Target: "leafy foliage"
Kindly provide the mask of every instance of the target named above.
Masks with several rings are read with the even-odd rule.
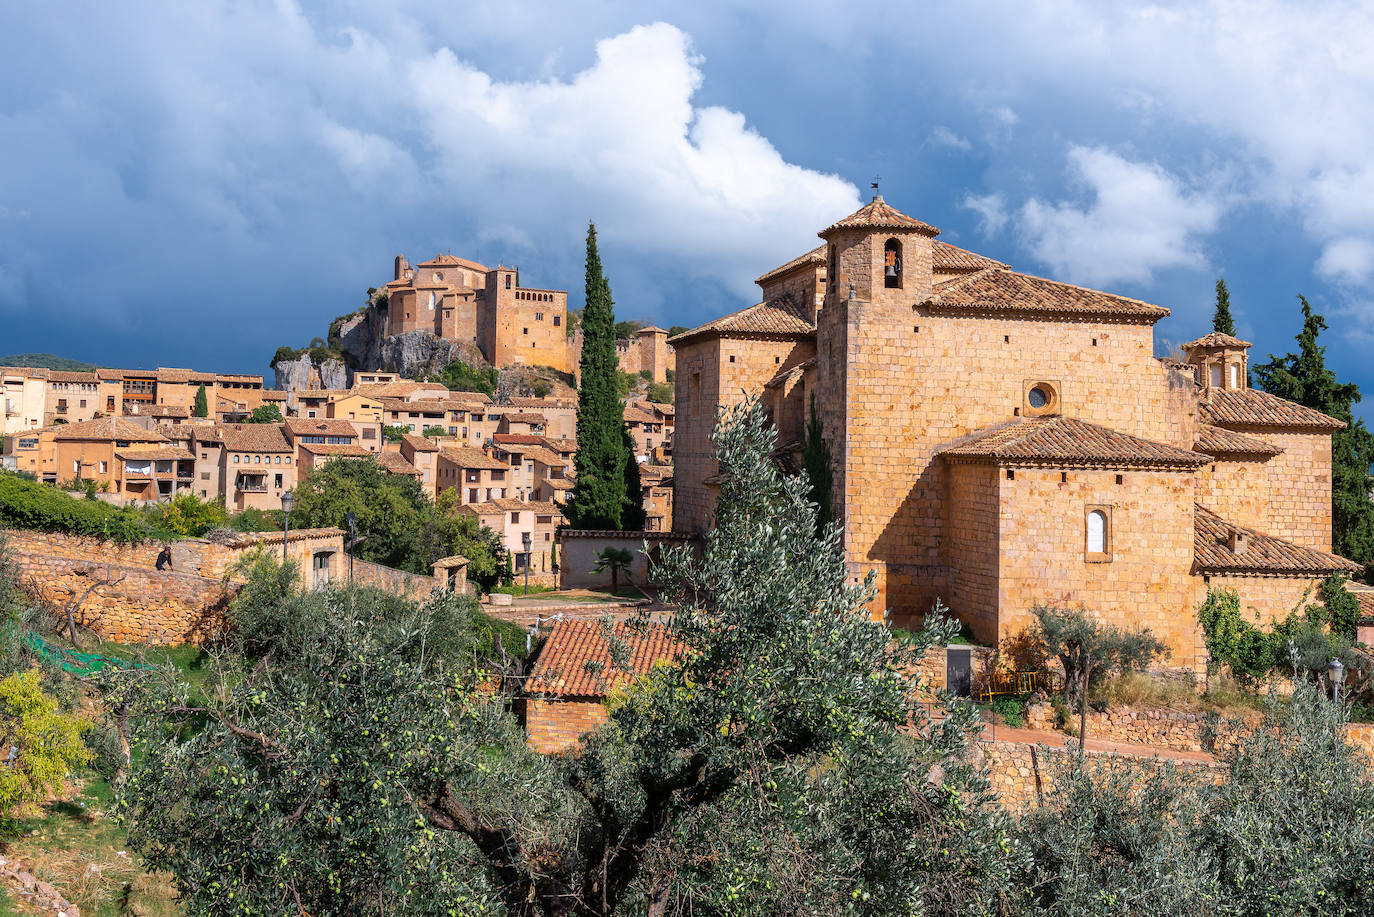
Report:
[[[627,462],[633,461],[633,450],[627,450],[622,407],[617,387],[620,374],[615,347],[615,323],[610,286],[604,274],[598,252],[595,225],[590,223],[587,236],[585,277],[586,303],[582,316],[583,342],[580,367],[581,381],[578,396],[577,429],[578,451],[575,457],[576,480],[564,512],[574,528],[622,530],[625,510],[633,498],[638,503],[639,493],[628,494],[626,484]]]
[[[590,572],[595,573],[610,571],[613,589],[618,588],[620,576],[628,571],[633,560],[633,555],[628,550],[612,547],[607,547],[596,554],[596,563]]]
[[[437,425],[432,425],[424,428],[422,435],[428,438],[434,438],[446,436],[448,431],[445,427]]]
[[[655,403],[664,404],[673,404],[674,400],[674,389],[671,383],[665,382],[655,382],[648,385],[646,396],[647,400]]]
[[[87,536],[127,543],[139,543],[156,534],[142,515],[131,508],[117,508],[96,500],[78,500],[58,489],[17,474],[0,471],[0,527],[37,530]]]
[[[1327,414],[1345,423],[1346,427],[1332,435],[1332,475],[1333,546],[1336,553],[1367,566],[1374,563],[1374,504],[1369,497],[1373,483],[1369,470],[1374,462],[1374,437],[1361,419],[1354,417],[1353,405],[1362,399],[1357,384],[1340,382],[1324,362],[1325,347],[1318,344],[1320,333],[1328,328],[1322,315],[1315,314],[1305,297],[1299,296],[1304,324],[1296,339],[1299,345],[1298,352],[1279,357],[1271,354],[1269,362],[1254,368],[1254,374],[1262,390]]]
[[[304,349],[298,349],[287,346],[281,346],[275,351],[270,364],[275,367],[279,363],[296,361],[304,353]]]
[[[255,424],[281,424],[284,420],[280,408],[274,401],[260,405],[253,409],[244,422]]]
[[[830,450],[823,437],[823,431],[813,394],[802,457],[803,468],[810,486],[810,499],[817,508],[817,525],[823,529],[831,523],[833,512],[832,500],[833,472]]]
[[[339,458],[311,471],[295,490],[296,504],[292,514],[293,524],[303,527],[337,526],[346,529],[346,514],[353,511],[360,540],[355,556],[419,574],[430,574],[433,562],[458,553],[469,559],[468,576],[477,584],[492,583],[503,554],[499,539],[473,515],[458,512],[457,495],[450,489],[431,502],[415,478],[388,474],[369,459]]]
[[[1036,629],[1034,636],[1045,654],[1059,658],[1064,670],[1066,686],[1066,699],[1082,698],[1085,691],[1111,675],[1131,671],[1142,671],[1156,659],[1167,654],[1167,648],[1147,628],[1132,632],[1094,619],[1082,610],[1039,605],[1032,609]]]
[[[81,737],[87,727],[85,720],[60,712],[57,702],[42,691],[37,672],[15,672],[0,680],[0,753],[5,755],[6,764],[0,768],[0,816],[11,816],[18,810],[35,804],[59,788],[70,770],[90,759]]]
[[[183,687],[145,672],[125,676],[139,752],[124,795],[133,844],[153,865],[175,875],[190,915],[265,913],[591,915],[752,913],[876,915],[1010,913],[1020,902],[1009,880],[1028,868],[1023,848],[966,753],[975,713],[960,702],[938,723],[927,722],[910,675],[925,648],[953,633],[946,621],[922,636],[898,636],[868,617],[873,584],[849,585],[837,527],[818,537],[805,480],[784,477],[767,459],[774,444],[762,411],[750,403],[731,416],[716,438],[722,461],[732,471],[702,557],[689,550],[670,550],[658,575],[680,607],[671,627],[684,655],[639,680],[613,703],[608,723],[577,748],[555,758],[534,755],[505,706],[475,692],[470,663],[478,658],[470,608],[440,594],[418,610],[363,591],[328,590],[287,600],[285,583],[240,595],[232,614],[257,643],[243,646],[224,691],[202,707],[187,703]],[[261,613],[248,622],[244,594]],[[626,660],[625,646],[612,644],[612,659]]]
[[[1226,666],[1237,680],[1243,684],[1252,685],[1266,676],[1274,667],[1276,660],[1275,642],[1272,636],[1262,631],[1240,613],[1239,595],[1235,591],[1211,588],[1198,613],[1209,655],[1209,672],[1222,665]]]
[[[193,416],[199,418],[206,418],[209,414],[208,398],[205,385],[203,383],[199,385],[196,393],[193,412]]]
[[[1374,850],[1367,841],[1374,833],[1374,787],[1367,760],[1343,741],[1344,712],[1309,685],[1298,684],[1290,704],[1274,702],[1264,720],[1220,753],[1220,781],[1186,775],[1170,764],[1124,758],[1089,759],[1082,767],[1067,755],[1054,775],[1046,805],[1030,814],[1024,836],[1035,852],[1038,912],[1053,915],[1117,914],[1186,915],[1352,915],[1369,913],[1374,904]]]
[[[159,504],[156,509],[158,527],[167,533],[183,537],[201,537],[214,528],[224,527],[228,522],[228,513],[219,501],[202,500],[189,493],[180,493],[164,504]]]
[[[383,438],[388,442],[400,444],[402,442],[405,435],[410,432],[409,427],[402,425],[383,425],[382,430]]]
[[[677,325],[672,325],[668,330],[668,335],[670,338],[690,330],[687,326]]]
[[[1216,283],[1216,302],[1213,321],[1213,331],[1235,336],[1236,331],[1230,308],[1229,292],[1224,278],[1219,277]]]
[[[627,320],[614,322],[614,335],[617,340],[629,340],[634,338],[638,330],[644,326],[642,322],[634,320]]]
[[[451,391],[481,392],[494,397],[499,376],[496,367],[481,367],[469,365],[460,359],[449,362],[437,376],[432,376],[429,381],[441,383]]]

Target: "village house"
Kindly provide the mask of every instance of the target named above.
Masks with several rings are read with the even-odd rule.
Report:
[[[481,523],[502,537],[504,545],[513,560],[513,569],[523,583],[527,569],[531,585],[551,586],[555,584],[555,551],[554,534],[562,519],[559,508],[551,502],[496,498],[484,502],[463,504],[458,511],[477,516]],[[529,548],[525,547],[525,538],[529,535]]]
[[[451,488],[457,491],[460,504],[477,504],[508,497],[510,485],[508,464],[493,457],[480,449],[443,443],[436,458],[436,492]]]
[[[671,455],[671,425],[665,422],[669,416],[649,408],[645,402],[632,402],[624,406],[623,413],[624,421],[634,441],[636,459],[641,463],[653,461],[655,456]]]
[[[673,530],[673,467],[648,464],[643,464],[639,467],[641,486],[641,498],[645,516],[644,530],[654,532],[668,532]]]
[[[358,444],[372,452],[380,452],[382,448],[383,407],[380,399],[368,395],[356,387],[329,400],[326,409],[326,416],[331,419],[345,420],[353,426],[358,435]]]
[[[565,618],[557,622],[541,647],[525,687],[527,743],[538,753],[559,753],[576,745],[582,736],[607,721],[609,713],[606,701],[610,694],[652,670],[658,664],[671,662],[680,651],[666,626],[656,623],[617,622],[613,627],[613,637],[626,648],[627,658],[615,657],[600,622]]]
[[[37,371],[28,368],[0,367],[0,407],[3,411],[0,435],[9,436],[27,431],[36,430],[44,426],[46,390],[46,370]]]
[[[279,509],[281,495],[295,486],[298,472],[294,462],[296,450],[288,440],[282,426],[273,424],[228,424],[218,427],[221,440],[218,492],[230,510],[237,512],[250,508],[264,510]]]
[[[438,463],[439,447],[433,440],[412,434],[404,434],[397,452],[385,452],[378,456],[379,462],[385,459],[384,467],[395,473],[404,473],[404,469],[397,465],[390,456],[399,456],[411,467],[426,493],[432,498],[436,497],[439,490],[438,481]]]
[[[1360,568],[1331,554],[1331,436],[1341,422],[1248,387],[1248,343],[1212,334],[1187,345],[1184,365],[1155,358],[1153,327],[1169,310],[1129,298],[1041,278],[935,239],[938,229],[896,210],[875,195],[871,203],[820,232],[825,245],[760,277],[762,302],[677,335],[674,528],[698,533],[708,525],[720,478],[708,437],[719,406],[737,403],[746,391],[760,397],[776,428],[780,453],[797,459],[813,404],[831,454],[834,516],[844,525],[843,548],[851,576],[876,575],[875,615],[890,611],[894,623],[910,627],[941,600],[987,644],[1024,631],[1037,602],[1081,606],[1123,627],[1149,627],[1171,650],[1169,665],[1197,670],[1205,664],[1195,614],[1209,587],[1231,588],[1261,624],[1284,615],[1323,577]]]

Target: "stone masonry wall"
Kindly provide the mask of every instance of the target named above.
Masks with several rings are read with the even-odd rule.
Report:
[[[146,567],[16,551],[12,551],[26,587],[42,601],[60,609],[99,580],[114,580],[113,585],[99,586],[83,600],[76,621],[107,640],[123,643],[164,645],[200,641],[214,635],[222,627],[227,604],[240,587],[236,584],[186,573],[159,572]]]
[[[1070,753],[1067,749],[1008,742],[985,742],[977,746],[989,768],[989,779],[1005,806],[1013,812],[1022,813],[1036,806],[1042,794],[1053,791],[1056,776],[1065,763],[1064,756]],[[1089,749],[1085,755],[1098,766],[1113,769],[1118,767],[1145,768],[1159,766],[1159,759],[1151,759]],[[1168,759],[1176,767],[1216,780],[1221,774],[1220,767],[1212,762]]]
[[[1311,602],[1320,600],[1319,580],[1313,578],[1266,576],[1210,576],[1206,584],[1200,584],[1196,605],[1205,600],[1207,588],[1227,589],[1235,591],[1239,595],[1241,611],[1254,623],[1267,631],[1275,621],[1283,619],[1292,611]]]
[[[1231,522],[1308,547],[1329,552],[1331,548],[1332,526],[1331,503],[1331,436],[1326,433],[1279,433],[1264,427],[1247,427],[1244,433],[1270,442],[1285,450],[1280,455],[1263,460],[1219,460],[1201,470],[1198,476],[1197,502]]]
[[[541,753],[557,753],[575,745],[583,735],[599,726],[608,719],[608,711],[604,704],[597,700],[572,699],[568,700],[557,700],[531,697],[526,700],[526,718],[527,742],[534,751]]]
[[[1195,578],[1190,575],[1194,544],[1193,478],[1190,473],[1161,471],[1018,468],[1004,470],[998,477],[1002,510],[1000,549],[1001,566],[998,629],[995,634],[975,632],[982,641],[993,642],[1012,637],[1032,625],[1031,608],[1038,603],[1084,608],[1106,620],[1129,629],[1147,627],[1170,648],[1167,666],[1195,669],[1206,663],[1197,657],[1198,627],[1196,620]],[[1103,561],[1086,555],[1086,516],[1090,508],[1103,508],[1108,514],[1108,553]]]
[[[761,338],[709,338],[688,342],[676,349],[674,456],[674,531],[695,534],[704,530],[713,512],[714,497],[704,480],[717,472],[718,467],[709,438],[715,423],[717,406],[737,405],[747,394],[761,394],[765,383],[780,371],[810,358],[815,353],[809,341]]]
[[[1090,739],[1107,740],[1192,752],[1213,751],[1203,745],[1202,732],[1209,719],[1208,714],[1143,708],[1119,707],[1101,712],[1089,709],[1087,717],[1087,732]],[[1026,728],[1041,730],[1054,730],[1055,712],[1048,704],[1037,704],[1026,708]],[[1235,731],[1221,724],[1214,748],[1223,749],[1235,744]],[[1242,717],[1248,725],[1259,720],[1258,713],[1248,712]],[[1075,713],[1072,726],[1077,727],[1080,717]],[[1229,714],[1220,720],[1235,718]]]
[[[354,558],[353,581],[355,585],[376,587],[419,601],[428,597],[432,589],[438,584],[433,576],[423,576]],[[341,581],[346,581],[348,574],[348,561],[346,557],[340,561],[340,571]]]

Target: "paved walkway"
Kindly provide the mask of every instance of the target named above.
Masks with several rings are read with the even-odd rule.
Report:
[[[1147,745],[1091,738],[1090,734],[1085,747],[1089,752],[1108,752],[1145,758],[1156,757],[1182,761],[1210,763],[1215,761],[1213,756],[1204,752],[1187,751]],[[983,741],[1064,747],[1072,738],[1062,732],[1008,727],[1003,725],[985,724],[980,737]]]

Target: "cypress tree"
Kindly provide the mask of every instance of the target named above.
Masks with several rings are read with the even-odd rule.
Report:
[[[205,385],[201,383],[195,396],[194,411],[194,416],[200,418],[208,417],[209,412],[208,405],[208,399]]]
[[[1338,554],[1365,565],[1374,564],[1374,503],[1370,500],[1371,479],[1370,468],[1374,461],[1374,436],[1353,413],[1353,405],[1362,399],[1357,384],[1340,382],[1324,361],[1325,347],[1318,343],[1320,332],[1328,328],[1322,315],[1315,313],[1304,296],[1298,296],[1304,321],[1302,330],[1296,337],[1300,351],[1280,357],[1271,354],[1269,362],[1254,369],[1260,389],[1326,414],[1345,423],[1346,427],[1334,434],[1332,442],[1332,492],[1333,550]]]
[[[817,534],[823,534],[832,521],[832,469],[830,451],[822,436],[822,427],[813,394],[810,406],[810,413],[802,455],[803,467],[809,483],[809,500],[817,506]]]
[[[1224,278],[1218,278],[1216,285],[1216,303],[1213,322],[1213,331],[1235,336],[1235,326],[1230,310],[1229,291]]]
[[[627,425],[622,423],[623,436],[625,444],[626,460],[624,468],[624,483],[627,502],[622,517],[622,530],[631,531],[640,531],[644,528],[646,517],[643,506],[642,485],[633,437]]]
[[[582,317],[583,343],[580,365],[581,383],[578,394],[577,431],[578,450],[575,456],[576,480],[564,512],[573,528],[622,530],[628,500],[626,490],[626,460],[633,461],[633,450],[627,448],[622,404],[616,394],[617,359],[616,355],[613,304],[610,288],[599,258],[594,223],[589,223],[586,245],[585,305]]]

